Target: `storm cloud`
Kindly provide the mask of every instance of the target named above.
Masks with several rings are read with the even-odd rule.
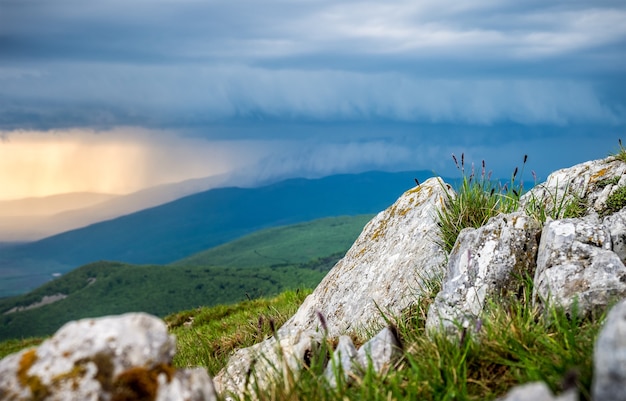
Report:
[[[0,5],[0,130],[9,137],[27,129],[39,132],[94,130],[104,135],[129,126],[128,135],[143,130],[137,139],[159,142],[164,129],[182,141],[263,141],[254,156],[241,151],[260,164],[252,170],[260,176],[311,175],[365,169],[438,168],[451,151],[465,151],[492,160],[495,166],[513,156],[504,152],[532,151],[540,160],[555,143],[569,150],[540,161],[542,170],[605,155],[626,127],[626,4],[622,1],[475,1],[468,3],[446,0],[368,2],[360,0],[303,2],[235,0],[222,1],[160,0],[147,1],[7,0]]]

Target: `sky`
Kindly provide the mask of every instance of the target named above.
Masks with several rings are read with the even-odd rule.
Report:
[[[0,200],[76,191],[127,193],[149,186],[219,174],[230,174],[234,183],[244,175],[250,184],[297,176],[313,177],[370,170],[429,170],[442,175],[456,175],[451,155],[463,153],[478,165],[483,158],[496,175],[507,176],[527,153],[529,166],[542,180],[553,170],[604,156],[617,148],[618,137],[626,137],[626,1],[594,1],[393,0],[381,1],[277,0],[0,0]]]

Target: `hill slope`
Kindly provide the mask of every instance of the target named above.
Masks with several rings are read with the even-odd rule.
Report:
[[[352,244],[372,215],[328,218],[293,226],[267,229],[169,266],[147,265],[132,265],[116,262],[98,262],[83,266],[25,295],[0,301],[0,339],[50,334],[67,320],[133,311],[143,311],[161,316],[180,310],[206,305],[227,304],[247,299],[276,294],[286,289],[315,286]],[[60,295],[66,298],[37,308],[6,313],[14,308],[32,305],[47,297]],[[281,242],[288,237],[289,244]]]
[[[387,207],[403,192],[414,185],[413,177],[423,180],[433,174],[424,171],[397,173],[372,172],[354,175],[337,175],[315,180],[294,179],[259,188],[248,189],[236,188],[220,188],[189,196],[167,204],[57,235],[32,243],[0,250],[0,262],[4,268],[0,280],[0,296],[13,295],[35,287],[48,280],[53,272],[66,272],[80,265],[99,260],[111,260],[142,264],[159,264],[168,263],[264,228],[297,223],[323,217],[375,213]]]

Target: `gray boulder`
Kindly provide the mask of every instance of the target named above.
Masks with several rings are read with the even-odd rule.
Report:
[[[437,178],[431,178],[419,186],[406,192],[390,207],[370,221],[342,260],[336,264],[288,322],[284,326],[315,329],[319,326],[318,312],[325,316],[329,337],[336,337],[349,331],[376,326],[386,325],[380,311],[396,316],[409,306],[419,301],[422,290],[431,278],[442,275],[446,255],[436,243],[439,234],[436,213],[446,195],[446,184]]]
[[[520,279],[526,274],[533,275],[538,244],[537,237],[540,232],[539,222],[517,211],[511,214],[501,214],[489,220],[486,225],[477,229],[470,228],[462,230],[450,254],[442,287],[429,309],[426,325],[428,331],[444,331],[450,334],[456,333],[461,326],[467,328],[482,312],[488,297],[503,294],[511,290],[517,290],[520,284]]]
[[[435,244],[438,234],[436,211],[446,197],[446,190],[451,190],[440,178],[431,178],[422,184],[406,192],[390,207],[371,220],[342,260],[336,264],[296,312],[277,332],[284,350],[301,341],[293,337],[312,338],[322,332],[329,337],[333,338],[349,332],[372,327],[383,327],[385,323],[382,313],[394,316],[420,300],[422,292],[432,277],[442,275],[445,253]],[[261,386],[269,385],[273,380],[269,375],[275,375],[277,370],[268,367],[280,365],[281,355],[274,351],[276,340],[272,338],[251,348],[237,351],[214,379],[216,387],[220,393],[238,396],[251,387],[251,380]],[[290,368],[298,369],[303,365],[302,352],[289,353]],[[312,344],[306,339],[304,349]],[[322,315],[324,323],[319,320]]]
[[[290,377],[297,379],[300,371],[307,363],[307,359],[317,352],[324,337],[321,332],[282,327],[273,337],[249,347],[237,350],[229,360],[225,368],[220,371],[213,380],[217,392],[231,399],[238,398],[246,392],[252,392],[269,388],[279,380],[286,380]]]
[[[168,334],[166,326],[160,319],[141,313],[132,313],[124,315],[75,321],[65,325],[51,338],[45,341],[39,346],[9,356],[0,361],[0,400],[23,400],[44,399],[48,401],[127,399],[146,397],[162,401],[168,400],[197,401],[215,400],[216,396],[211,379],[204,369],[176,370],[170,365],[175,351],[175,339]]]
[[[596,341],[594,351],[594,374],[592,388],[592,395],[594,400],[611,401],[626,401],[626,300],[623,300],[612,308],[607,317],[603,327]]]
[[[395,362],[402,352],[399,340],[394,332],[388,327],[386,327],[377,334],[377,335],[361,346],[357,353],[356,359],[362,370],[366,370],[371,367],[378,375],[388,370],[393,362]]]
[[[608,228],[601,223],[594,214],[580,219],[568,219],[549,221],[545,224],[541,237],[534,282],[533,301],[542,305],[549,302],[570,312],[576,302],[580,316],[605,307],[614,299],[626,296],[626,268],[618,256],[611,250],[612,244],[611,234]]]

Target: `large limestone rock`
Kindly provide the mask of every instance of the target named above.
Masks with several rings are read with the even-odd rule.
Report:
[[[594,352],[594,375],[592,387],[593,400],[612,401],[626,401],[626,300],[623,300],[613,307],[609,313],[605,323],[596,341]]]
[[[211,380],[204,369],[176,370],[170,365],[175,351],[175,340],[168,334],[166,326],[160,319],[139,312],[125,315],[75,321],[65,325],[51,338],[43,342],[40,346],[11,355],[0,361],[0,400],[38,400],[54,401],[81,400],[120,400],[141,399],[193,401],[215,400],[216,396]]]
[[[374,325],[385,325],[380,312],[396,315],[420,299],[420,294],[429,279],[442,274],[446,255],[436,243],[438,232],[436,212],[446,197],[446,184],[437,178],[431,178],[419,186],[406,192],[390,207],[376,216],[367,226],[345,256],[331,270],[285,326],[307,329],[316,329],[319,325],[318,312],[325,317],[329,336],[335,337],[352,330],[356,330]]]
[[[596,215],[590,215],[579,219],[568,219],[548,221],[545,225],[542,234],[537,259],[537,267],[534,280],[534,291],[533,298],[535,302],[550,303],[570,311],[576,302],[579,314],[584,315],[609,304],[611,300],[626,296],[626,268],[617,254],[612,251],[612,239],[610,229],[600,222]]]
[[[428,331],[444,331],[452,334],[462,327],[468,327],[482,312],[487,298],[503,294],[510,290],[516,290],[525,274],[533,275],[538,244],[537,239],[540,232],[539,222],[518,211],[511,214],[502,214],[490,219],[485,226],[475,229],[470,228],[462,230],[450,254],[442,289],[429,309],[426,325]]]
[[[336,337],[354,330],[386,325],[380,311],[390,315],[398,315],[405,309],[419,300],[421,292],[429,279],[442,274],[445,254],[436,243],[438,232],[436,212],[446,197],[446,190],[452,190],[438,178],[431,178],[419,186],[406,192],[390,207],[376,216],[366,227],[342,260],[338,262],[301,306],[295,315],[277,331],[282,344],[281,349],[290,349],[301,342],[297,338],[312,338],[314,334],[323,332],[330,337]],[[261,387],[272,380],[266,375],[277,369],[268,369],[263,365],[258,366],[260,355],[271,365],[280,366],[281,355],[275,352],[275,338],[247,349],[240,350],[231,357],[227,365],[214,379],[216,387],[220,393],[243,394],[253,380]],[[302,366],[304,362],[300,352],[289,352],[290,367]],[[304,344],[311,345],[307,339]]]

